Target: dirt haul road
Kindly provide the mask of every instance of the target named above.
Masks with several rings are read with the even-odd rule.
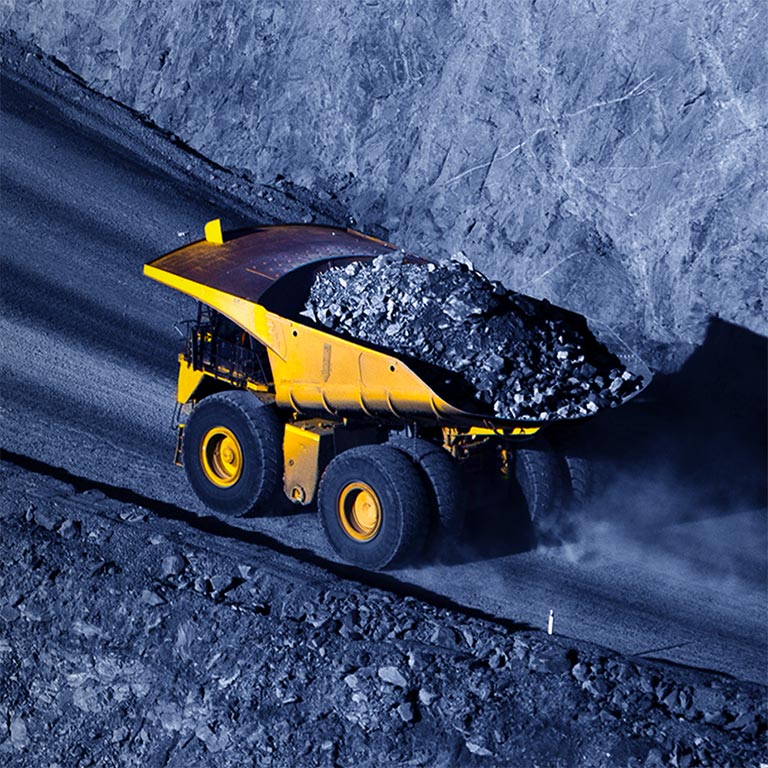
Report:
[[[2,89],[2,312],[3,366],[0,445],[6,450],[93,480],[206,515],[188,488],[182,471],[172,465],[176,352],[179,339],[173,324],[194,314],[193,302],[142,277],[144,261],[200,237],[203,223],[219,214],[230,229],[248,222],[311,221],[330,223],[328,216],[311,212],[310,204],[333,206],[298,195],[280,184],[260,187],[206,164],[123,109],[85,90],[75,79],[40,61],[5,56]],[[572,546],[525,551],[518,546],[501,509],[499,517],[471,522],[466,546],[450,562],[390,572],[398,582],[440,594],[460,604],[535,627],[544,627],[553,608],[555,633],[592,641],[625,653],[722,671],[743,679],[766,682],[766,527],[763,509],[746,504],[713,508],[680,499],[675,484],[657,473],[643,477],[638,466],[613,468],[614,484],[599,503],[584,512],[578,541]],[[333,561],[314,514],[298,510],[293,515],[236,522],[245,531],[258,531],[297,553]],[[248,535],[226,539],[227,545],[247,550]]]

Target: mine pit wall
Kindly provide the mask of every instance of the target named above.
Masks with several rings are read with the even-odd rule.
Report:
[[[407,0],[362,5],[335,0],[308,3],[194,0],[160,3],[143,0],[14,0],[0,7],[1,27],[53,54],[94,88],[139,111],[221,165],[243,169],[264,182],[281,176],[322,194],[338,194],[363,230],[383,234],[411,250],[434,255],[464,250],[484,272],[512,287],[574,309],[613,327],[657,368],[671,368],[703,337],[712,316],[763,335],[768,333],[765,306],[768,241],[766,51],[762,35],[768,24],[768,7],[760,0],[712,3],[701,0],[651,7],[645,3],[567,2],[414,2]]]

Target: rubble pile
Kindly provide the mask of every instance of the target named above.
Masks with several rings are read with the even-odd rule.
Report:
[[[438,264],[398,256],[382,256],[370,262],[355,262],[318,273],[303,314],[335,331],[458,374],[473,391],[475,399],[489,406],[497,417],[524,420],[565,419],[589,415],[603,408],[615,406],[641,387],[641,378],[634,375],[592,335],[582,317],[505,288],[501,283],[488,281],[463,255]]]
[[[765,743],[764,687],[707,672],[626,658],[597,646],[532,630],[514,630],[451,610],[341,579],[319,569],[302,570],[292,558],[225,540],[177,520],[160,518],[140,507],[0,462],[0,699],[0,764],[23,767],[119,765],[214,766],[296,766],[575,765],[595,768],[758,765]]]

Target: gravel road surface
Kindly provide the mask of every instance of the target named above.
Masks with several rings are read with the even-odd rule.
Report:
[[[76,475],[205,514],[172,461],[174,436],[171,429],[178,336],[173,324],[194,315],[193,302],[142,277],[142,263],[201,236],[203,223],[220,214],[227,229],[251,223],[344,221],[328,193],[310,197],[277,182],[261,186],[211,165],[121,107],[89,91],[69,75],[41,60],[5,57],[3,65],[0,158],[2,166],[2,317],[3,359],[0,444],[7,451],[65,469]],[[612,465],[607,472],[612,485],[582,517],[576,544],[525,551],[500,510],[490,510],[487,520],[471,520],[466,545],[447,562],[390,572],[397,581],[444,595],[457,603],[534,627],[545,627],[550,609],[554,609],[556,634],[595,642],[627,654],[716,670],[747,680],[766,683],[766,518],[759,504],[703,502],[659,468]],[[334,559],[314,516],[299,509],[296,514],[241,522],[241,537],[230,528],[224,543],[246,547],[249,530],[257,531],[300,553],[309,549],[316,558]]]

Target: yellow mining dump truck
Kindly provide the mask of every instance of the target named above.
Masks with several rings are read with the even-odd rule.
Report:
[[[354,231],[307,225],[266,226],[224,238],[219,219],[206,224],[205,239],[181,248],[144,265],[146,276],[198,299],[198,318],[190,327],[184,352],[179,356],[176,464],[183,465],[196,495],[211,509],[236,516],[271,512],[287,499],[298,505],[316,504],[331,545],[343,559],[366,568],[380,568],[417,557],[429,537],[461,529],[464,511],[460,465],[479,460],[486,472],[489,462],[521,488],[532,517],[541,518],[555,506],[560,472],[556,457],[534,445],[543,423],[505,421],[470,411],[451,402],[451,392],[436,391],[438,377],[416,361],[334,335],[300,315],[317,271],[398,251],[394,246]]]

